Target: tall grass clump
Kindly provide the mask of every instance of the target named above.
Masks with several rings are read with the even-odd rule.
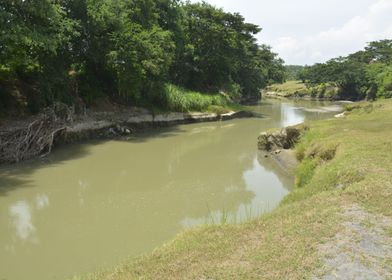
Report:
[[[166,109],[170,111],[182,112],[199,111],[207,111],[214,108],[219,107],[228,107],[231,103],[228,98],[220,94],[210,94],[197,92],[188,90],[168,83],[165,87],[164,96],[164,101]]]

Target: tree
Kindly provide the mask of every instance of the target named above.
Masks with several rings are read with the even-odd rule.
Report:
[[[289,80],[297,80],[302,78],[299,78],[299,74],[304,68],[304,66],[298,65],[286,65],[285,67],[286,75],[286,79]]]
[[[18,89],[28,97],[28,103],[32,110],[36,110],[41,106],[49,103],[56,99],[66,98],[67,89],[65,85],[68,78],[67,73],[69,62],[68,57],[69,45],[71,38],[79,36],[75,29],[78,23],[68,18],[58,1],[48,0],[27,1],[17,0],[13,1],[4,1],[0,7],[0,62],[0,84],[12,83],[18,83]]]
[[[0,90],[6,92],[9,97],[15,88],[23,95],[27,97],[29,106],[33,111],[57,101],[90,105],[101,97],[121,103],[138,105],[165,104],[163,92],[167,83],[173,83],[183,87],[201,91],[214,92],[225,91],[237,96],[258,96],[260,89],[275,80],[279,81],[283,79],[283,62],[266,46],[257,44],[255,36],[262,29],[257,26],[246,22],[239,13],[227,13],[206,3],[193,4],[179,0],[38,0],[34,1],[14,0],[3,1],[0,7]]]
[[[175,40],[181,42],[176,58],[172,67],[171,78],[174,82],[182,86],[203,91],[217,91],[221,90],[247,96],[251,95],[258,96],[261,88],[265,86],[273,79],[281,80],[282,61],[278,59],[267,46],[259,46],[256,41],[255,35],[262,30],[258,26],[247,23],[241,15],[236,13],[231,14],[203,2],[195,4],[186,3],[183,7],[184,12],[180,18],[182,23],[181,36]]]
[[[382,40],[369,43],[364,50],[356,52],[347,56],[329,60],[325,63],[318,63],[310,67],[306,67],[301,73],[301,78],[306,81],[311,85],[317,85],[323,83],[332,83],[336,85],[340,88],[340,97],[354,100],[366,98],[372,99],[376,97],[387,97],[392,96],[391,91],[392,85],[391,78],[392,50],[392,40]]]
[[[365,49],[366,53],[368,53],[372,58],[375,61],[387,64],[392,64],[392,40],[387,39],[389,40],[383,40],[371,42],[368,45]]]

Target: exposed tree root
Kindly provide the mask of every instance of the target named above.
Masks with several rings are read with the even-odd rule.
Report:
[[[57,135],[66,129],[67,124],[72,123],[74,114],[74,108],[61,103],[56,103],[42,112],[31,120],[22,125],[15,127],[10,127],[0,131],[0,163],[14,163],[40,156],[44,156],[50,153]]]

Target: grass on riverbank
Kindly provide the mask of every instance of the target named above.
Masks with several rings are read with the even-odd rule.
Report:
[[[308,86],[304,83],[300,81],[288,81],[282,84],[274,84],[268,87],[264,90],[264,94],[271,97],[296,98],[324,99],[329,100],[337,100],[341,98],[339,96],[340,92],[337,86],[327,83],[323,83],[315,86]]]
[[[342,209],[355,202],[371,212],[392,216],[392,100],[387,100],[359,106],[351,111],[346,118],[307,123],[311,130],[306,132],[296,150],[298,156],[302,161],[297,174],[302,179],[276,210],[259,218],[240,225],[226,225],[206,226],[181,233],[174,241],[159,248],[151,254],[118,266],[110,271],[93,274],[80,279],[247,279],[308,279],[322,264],[318,249],[320,245],[328,241],[341,229]]]
[[[207,93],[194,91],[171,84],[166,84],[159,98],[159,102],[154,103],[146,100],[142,102],[133,104],[139,107],[151,110],[155,113],[182,112],[208,112],[220,114],[229,113],[227,112],[246,110],[244,106],[232,101],[228,95],[219,93]],[[89,106],[89,110],[96,111],[114,112],[128,107],[127,105],[121,105],[107,97],[100,98],[96,98]],[[30,116],[31,114],[27,112],[25,108],[20,104],[15,103],[6,110],[0,110],[0,120],[5,119],[12,119],[23,115]]]
[[[269,92],[273,93],[273,92],[282,97],[286,97],[301,96],[310,95],[309,89],[307,88],[305,84],[300,81],[295,80],[293,81],[288,81],[284,83],[280,84],[275,84],[268,86],[265,90],[265,92]]]
[[[206,112],[204,111],[219,113],[226,113],[230,111],[241,109],[241,106],[230,101],[228,97],[221,94],[214,94],[202,93],[189,90],[170,84],[165,85],[165,96],[166,110],[170,111],[179,112],[190,112],[194,111],[201,112]]]

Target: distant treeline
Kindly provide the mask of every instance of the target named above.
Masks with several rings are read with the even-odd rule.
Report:
[[[258,45],[255,35],[261,31],[258,26],[245,22],[241,14],[229,13],[203,2],[195,4],[178,0],[37,0],[33,1],[7,0],[0,3],[0,109],[4,110],[17,99],[33,112],[56,101],[71,103],[92,104],[97,98],[104,97],[125,104],[141,105],[152,104],[165,107],[165,90],[167,84],[173,84],[188,89],[205,92],[216,92],[223,91],[236,98],[258,96],[259,90],[272,82],[278,82],[284,79],[283,61],[276,56],[267,45]]]
[[[341,57],[329,60],[325,63],[318,63],[311,66],[306,66],[298,73],[296,78],[306,82],[308,86],[327,85],[337,86],[339,90],[339,98],[344,99],[358,100],[363,99],[388,98],[392,98],[392,40],[380,40],[371,42],[362,50],[349,55],[346,57]]]
[[[298,80],[299,73],[303,70],[305,66],[299,65],[287,65],[285,66],[286,74],[285,79],[288,81]]]

